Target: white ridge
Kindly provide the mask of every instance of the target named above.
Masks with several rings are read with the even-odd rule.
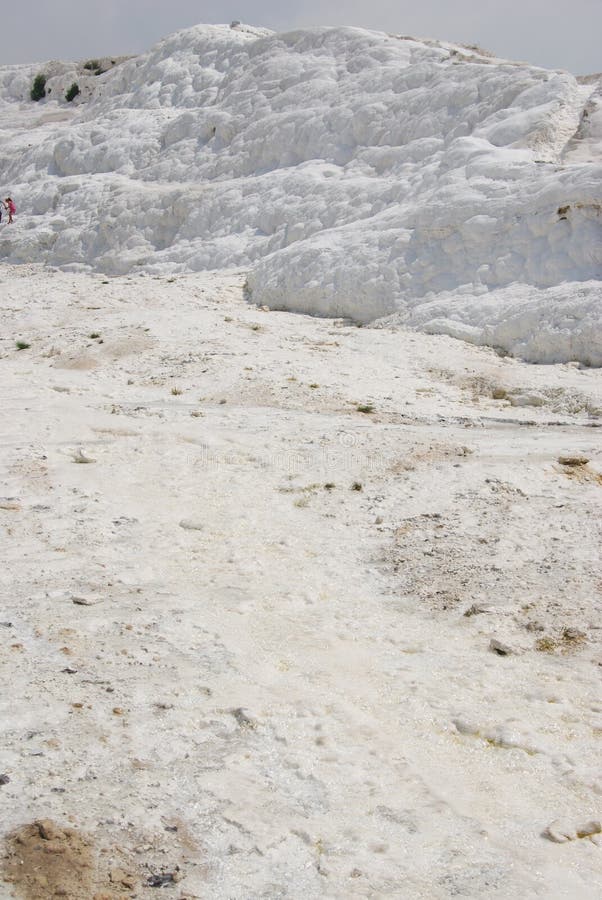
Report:
[[[0,68],[0,155],[5,187],[18,201],[19,228],[1,230],[0,258],[12,262],[35,262],[114,275],[143,271],[161,274],[239,267],[249,271],[249,296],[260,305],[320,315],[347,316],[365,324],[392,313],[410,326],[457,335],[482,343],[494,340],[506,351],[544,362],[574,360],[601,366],[600,313],[602,258],[602,126],[596,103],[599,81],[580,85],[572,75],[489,57],[474,49],[345,27],[304,29],[280,35],[247,26],[204,26],[178,31],[138,58],[97,61],[109,69],[97,76],[80,61]],[[37,104],[28,99],[34,76],[46,73],[49,95]],[[82,92],[71,104],[63,96],[74,80]],[[493,310],[493,323],[483,322],[483,308]],[[509,314],[513,327],[499,328]]]

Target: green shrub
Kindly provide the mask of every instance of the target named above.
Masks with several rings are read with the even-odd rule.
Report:
[[[83,67],[87,70],[94,73],[96,76],[103,74],[106,70],[102,66],[99,60],[93,59],[86,62]]]
[[[65,95],[65,101],[69,102],[73,101],[76,96],[80,94],[80,90],[78,84],[74,81],[67,91]]]
[[[46,96],[46,92],[45,88],[46,82],[46,76],[41,73],[35,77],[30,94],[31,100],[37,102]]]

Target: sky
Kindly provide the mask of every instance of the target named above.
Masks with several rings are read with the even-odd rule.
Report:
[[[566,69],[578,75],[602,71],[602,0],[302,0],[287,4],[281,0],[98,0],[34,0],[26,16],[20,2],[0,0],[0,19],[3,37],[0,64],[45,61],[51,59],[85,59],[96,56],[138,53],[147,50],[158,40],[177,30],[201,23],[228,23],[234,19],[280,31],[306,26],[348,24],[405,35],[476,44],[501,56],[545,67]]]

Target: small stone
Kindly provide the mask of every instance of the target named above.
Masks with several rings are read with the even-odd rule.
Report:
[[[578,467],[587,465],[589,461],[587,457],[579,455],[568,455],[564,456],[560,456],[557,461],[562,465],[568,467]]]
[[[577,827],[577,838],[583,838],[588,837],[602,833],[602,822],[599,820],[592,820],[582,825]]]
[[[467,720],[460,718],[456,718],[458,719],[453,720],[453,723],[459,733],[464,735],[473,736],[479,734],[479,729],[477,725]]]
[[[203,530],[205,524],[196,520],[184,519],[179,522],[179,526],[184,530],[199,531]]]
[[[512,655],[516,652],[512,648],[496,639],[492,638],[489,644],[489,649],[493,652],[500,656],[505,656]]]
[[[88,464],[96,462],[94,458],[86,456],[81,449],[77,449],[72,455],[73,462],[81,464]]]
[[[38,820],[35,824],[38,830],[40,836],[43,840],[50,841],[61,837],[62,836],[52,821],[48,819],[44,819],[42,820]]]
[[[556,843],[565,843],[575,839],[576,834],[564,826],[557,820],[549,825],[542,834],[549,840]]]
[[[543,835],[550,840],[557,843],[564,843],[578,839],[593,837],[602,833],[602,822],[599,820],[592,820],[576,827],[566,822],[560,820],[556,820],[545,829]]]
[[[177,883],[181,877],[177,868],[174,872],[164,873],[153,875],[151,875],[147,881],[147,885],[151,887],[163,887],[168,885]]]
[[[529,406],[536,407],[540,407],[544,405],[545,399],[543,395],[536,391],[530,392],[519,392],[514,394],[508,395],[507,400],[508,398],[512,407],[524,407]]]
[[[0,786],[10,783],[10,779],[11,780],[9,776],[5,774],[0,774]]]
[[[126,888],[131,889],[135,886],[135,878],[132,874],[121,868],[115,868],[110,871],[109,877],[112,884],[119,884]]]
[[[246,729],[253,730],[257,728],[257,724],[254,720],[247,716],[242,707],[230,710],[230,712],[234,717],[240,727]]]
[[[0,501],[0,509],[9,510],[19,510],[21,507],[18,501],[11,498],[2,498]]]

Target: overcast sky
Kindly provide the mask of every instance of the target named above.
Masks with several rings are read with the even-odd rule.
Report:
[[[564,68],[578,75],[602,71],[602,0],[296,0],[288,4],[283,0],[130,0],[35,0],[31,3],[15,0],[0,0],[2,43],[0,64],[44,61],[50,59],[80,59],[98,56],[142,52],[168,33],[199,23],[228,23],[233,19],[282,31],[308,25],[349,24],[407,35],[478,44],[502,56],[551,68]]]

